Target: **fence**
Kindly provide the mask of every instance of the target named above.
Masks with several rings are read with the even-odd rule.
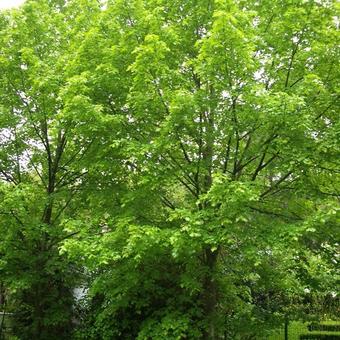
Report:
[[[269,340],[319,340],[323,339],[328,340],[340,340],[340,320],[338,321],[329,321],[309,322],[305,322],[293,321],[286,323],[285,327],[278,331],[273,333],[268,339]]]
[[[6,339],[6,335],[7,336],[11,333],[12,325],[12,319],[11,321],[13,315],[12,313],[0,312],[0,340]]]

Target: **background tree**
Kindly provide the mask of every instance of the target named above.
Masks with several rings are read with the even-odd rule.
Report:
[[[59,256],[60,242],[73,235],[64,230],[66,218],[76,219],[77,209],[75,201],[85,182],[86,169],[81,160],[97,136],[85,139],[77,138],[74,132],[75,127],[80,124],[74,107],[63,105],[68,91],[61,91],[67,84],[65,65],[80,39],[100,10],[98,3],[89,1],[67,3],[63,1],[28,1],[20,9],[1,13],[0,53],[0,179],[0,229],[1,233],[0,254],[0,275],[9,295],[9,301],[16,318],[14,332],[21,339],[68,339],[72,321],[73,289],[76,283],[77,273],[76,267],[64,256]],[[82,103],[82,110],[86,109],[86,103]],[[84,115],[81,124],[86,122]]]

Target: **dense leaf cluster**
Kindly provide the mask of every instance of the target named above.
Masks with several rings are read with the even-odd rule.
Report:
[[[14,332],[19,339],[247,339],[264,336],[288,317],[295,318],[331,313],[336,297],[337,239],[339,235],[339,142],[338,95],[339,63],[337,2],[332,0],[259,1],[229,0],[116,0],[103,3],[95,0],[29,0],[20,8],[0,13],[0,307],[15,314]],[[79,286],[87,288],[85,297],[78,302],[72,290]]]

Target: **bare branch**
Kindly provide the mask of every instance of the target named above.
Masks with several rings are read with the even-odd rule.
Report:
[[[262,198],[266,196],[266,195],[270,193],[275,189],[277,189],[279,185],[287,179],[292,173],[292,171],[290,171],[285,175],[283,176],[276,182],[270,187],[266,190],[259,196]]]
[[[302,218],[295,214],[292,214],[295,216],[286,215],[281,213],[270,211],[269,211],[262,209],[256,207],[248,206],[248,208],[254,211],[258,212],[262,214],[279,217],[287,220],[291,220],[298,221],[302,220]]]
[[[227,171],[230,154],[230,152],[232,136],[230,136],[228,140],[228,142],[226,152],[225,158],[223,166],[223,173],[226,173]]]
[[[163,204],[173,210],[177,209],[176,208],[170,200],[164,196],[161,196],[161,200]]]

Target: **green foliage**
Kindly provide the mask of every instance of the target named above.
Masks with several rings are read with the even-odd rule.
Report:
[[[74,336],[81,339],[217,339],[223,337],[249,339],[266,334],[268,325],[280,325],[286,317],[303,318],[311,304],[311,294],[320,301],[308,312],[320,315],[322,303],[335,294],[339,215],[339,149],[338,88],[339,56],[336,14],[339,5],[334,1],[193,1],[135,0],[109,1],[103,6],[92,0],[53,1],[29,0],[21,9],[0,13],[0,233],[0,274],[12,309],[19,315],[17,335],[22,338],[70,338],[71,315],[76,303],[71,293],[76,285],[86,286],[88,293],[79,304],[79,326]]]

